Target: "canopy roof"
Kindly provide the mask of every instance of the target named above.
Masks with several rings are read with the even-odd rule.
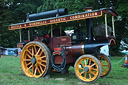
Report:
[[[90,11],[79,13],[78,13],[67,15],[56,17],[49,18],[36,20],[34,21],[29,21],[22,23],[13,24],[9,26],[9,30],[13,30],[18,29],[27,28],[39,26],[53,24],[59,23],[72,21],[84,19],[98,17],[102,16],[103,13],[107,14],[111,14],[112,16],[116,16],[117,18],[118,14],[116,13],[117,12],[111,9],[103,8],[102,9]]]

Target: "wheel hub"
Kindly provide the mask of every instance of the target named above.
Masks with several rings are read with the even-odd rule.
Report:
[[[89,71],[89,67],[84,67],[84,71],[87,72]]]
[[[35,65],[37,61],[34,55],[33,58],[31,60],[32,65],[34,66]]]

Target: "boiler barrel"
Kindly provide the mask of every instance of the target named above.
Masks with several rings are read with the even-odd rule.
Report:
[[[78,57],[84,54],[92,54],[96,52],[99,52],[100,50],[99,51],[100,47],[101,47],[105,45],[109,45],[109,43],[105,42],[107,43],[98,43],[88,44],[84,43],[83,45],[77,45],[69,46],[68,48],[68,45],[65,49],[71,52],[72,56],[77,57]]]
[[[41,19],[45,18],[56,17],[56,15],[60,15],[58,16],[64,15],[68,13],[68,10],[65,8],[60,8],[62,9],[58,9],[44,12],[33,14],[28,15],[28,18],[30,21],[35,20]]]

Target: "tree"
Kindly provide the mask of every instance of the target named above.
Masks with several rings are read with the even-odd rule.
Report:
[[[14,22],[13,14],[8,8],[8,4],[6,4],[11,2],[11,0],[9,2],[2,0],[0,0],[0,11],[1,9],[0,14],[0,33],[1,31],[0,38],[0,45],[4,47],[8,47],[12,46],[10,47],[15,46],[17,40],[15,40],[16,38],[16,32],[12,31],[9,31],[8,29],[8,25],[9,27],[10,23]]]
[[[7,47],[16,47],[16,45],[19,41],[19,31],[17,30],[13,31],[9,31],[8,28],[9,25],[12,24],[25,21],[26,19],[26,14],[29,13],[34,13],[36,12],[36,8],[39,7],[37,6],[43,4],[39,2],[41,2],[44,0],[37,0],[39,1],[35,0],[0,0],[0,11],[1,9],[0,14],[0,33],[1,31],[0,38],[0,46]]]

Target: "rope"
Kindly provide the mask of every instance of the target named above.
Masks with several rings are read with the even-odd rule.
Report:
[[[123,60],[125,59],[125,55],[122,59],[115,63],[113,64],[118,64],[119,63]]]

